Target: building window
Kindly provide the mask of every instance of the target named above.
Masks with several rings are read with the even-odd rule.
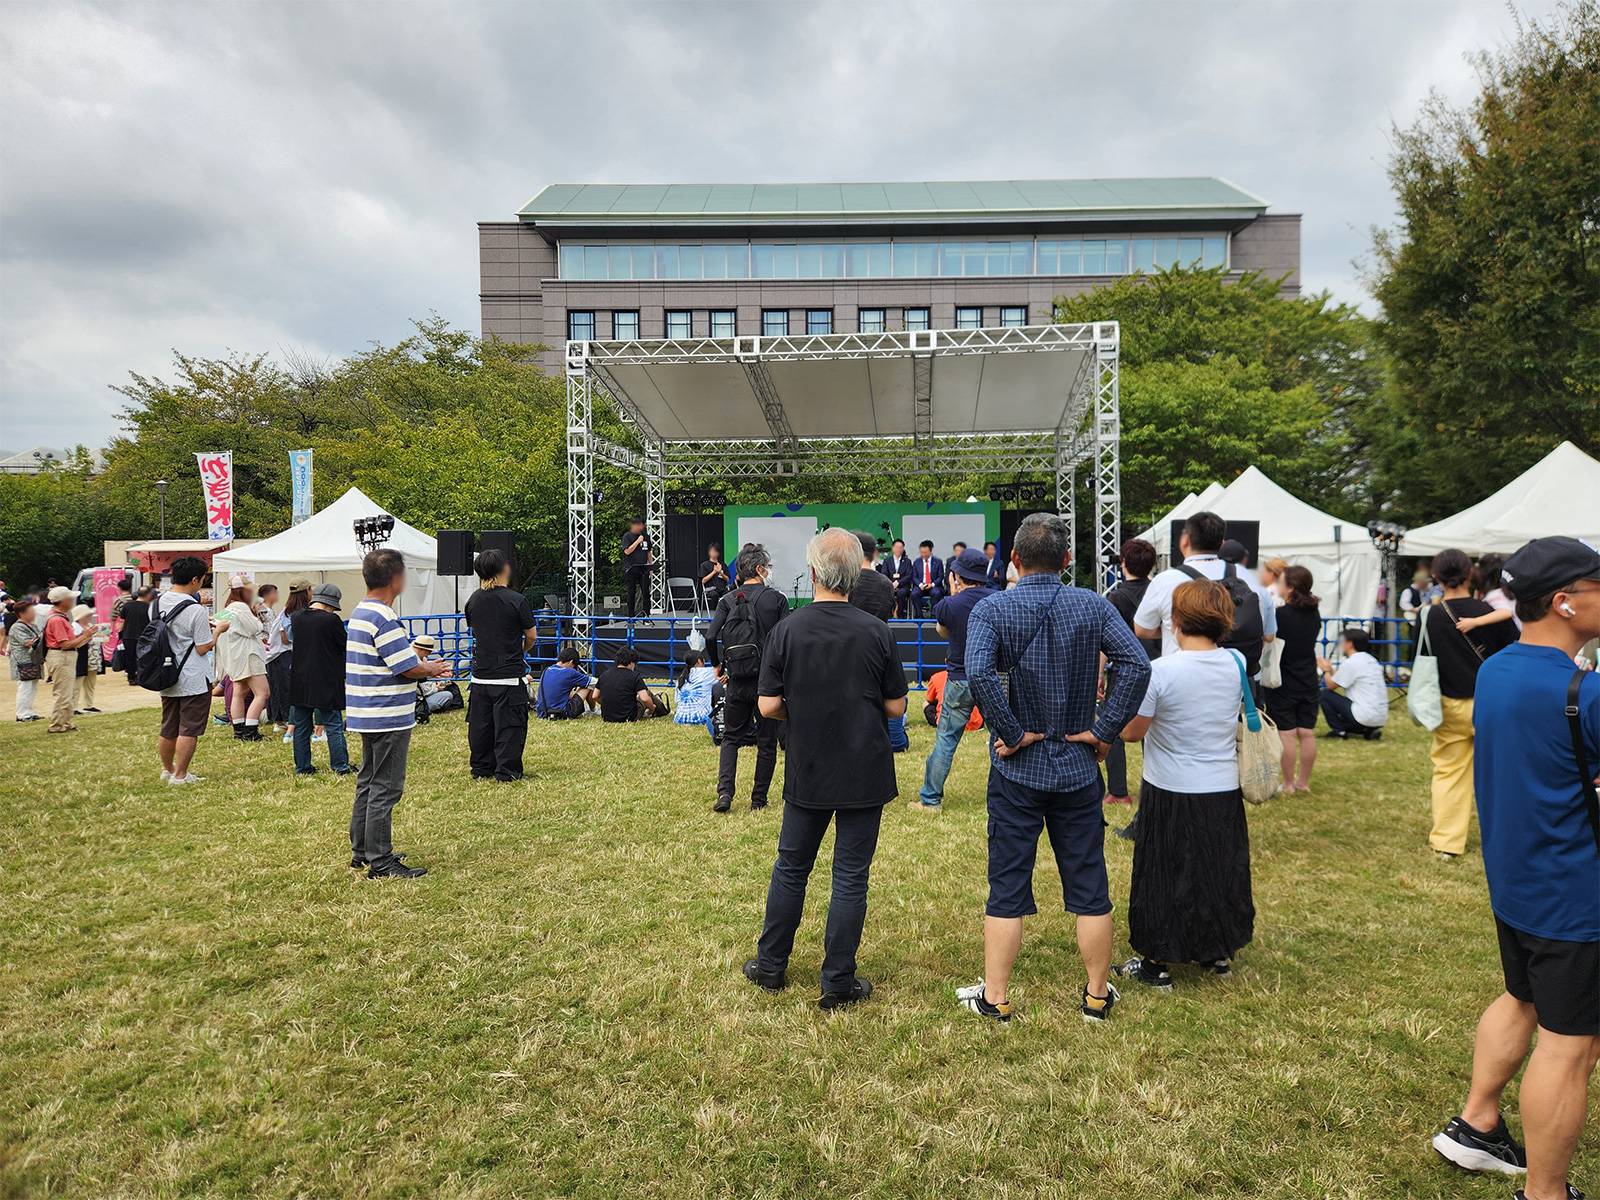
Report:
[[[906,308],[904,312],[904,328],[908,331],[927,331],[930,327],[930,310],[926,308]]]
[[[692,336],[692,329],[691,312],[684,310],[674,310],[666,312],[666,336],[670,339],[686,339]]]
[[[858,311],[858,330],[862,333],[883,333],[886,327],[885,316],[885,310],[880,308],[863,308]]]
[[[780,336],[786,336],[789,331],[789,314],[787,310],[762,310],[762,334],[769,337]]]
[[[831,309],[807,309],[806,314],[806,331],[808,335],[815,334],[831,334],[833,330],[833,314]]]
[[[595,312],[591,311],[568,310],[568,340],[575,341],[588,341],[596,339]]]
[[[721,339],[734,337],[736,332],[736,313],[732,310],[715,310],[710,313],[710,337]]]
[[[614,311],[612,315],[612,337],[616,340],[637,340],[640,335],[640,314],[636,309],[626,311]]]
[[[982,327],[982,309],[978,307],[957,307],[955,311],[955,328],[960,329],[974,329]]]
[[[1005,306],[1000,309],[1000,326],[1005,327],[1020,327],[1027,325],[1027,306]]]

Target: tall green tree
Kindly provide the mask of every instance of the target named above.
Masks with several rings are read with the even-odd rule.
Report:
[[[1383,308],[1381,335],[1393,362],[1393,389],[1370,423],[1381,487],[1397,517],[1430,520],[1474,502],[1524,469],[1565,438],[1592,454],[1600,453],[1600,15],[1593,0],[1576,0],[1548,23],[1528,22],[1504,49],[1477,55],[1480,94],[1461,109],[1434,95],[1413,126],[1395,131],[1390,173],[1401,214],[1398,228],[1376,232],[1373,290]]]
[[[1154,520],[1190,491],[1199,491],[1212,480],[1226,484],[1253,463],[1302,498],[1343,515],[1364,511],[1361,418],[1383,385],[1369,321],[1352,307],[1333,303],[1325,294],[1292,300],[1278,295],[1278,281],[1255,273],[1230,281],[1219,270],[1175,270],[1130,277],[1086,294],[1057,300],[1055,314],[1059,322],[1119,321],[1122,500],[1125,525],[1136,529]]]
[[[102,539],[120,536],[119,514],[112,513],[89,475],[87,459],[78,455],[71,463],[33,475],[0,475],[0,577],[14,595],[52,579],[69,586],[78,569],[102,562]]]

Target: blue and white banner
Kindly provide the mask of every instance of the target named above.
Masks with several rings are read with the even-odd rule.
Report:
[[[312,488],[312,470],[313,450],[306,449],[289,452],[292,486],[292,524],[299,524],[312,514],[313,507]]]

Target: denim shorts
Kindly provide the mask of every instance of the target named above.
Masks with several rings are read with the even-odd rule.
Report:
[[[990,889],[985,913],[995,917],[1021,917],[1038,912],[1031,885],[1040,833],[1047,831],[1062,881],[1065,911],[1080,915],[1104,915],[1112,912],[1104,854],[1103,786],[1099,778],[1078,791],[1061,793],[1040,790],[1009,780],[995,765],[991,765],[988,789],[988,868]]]

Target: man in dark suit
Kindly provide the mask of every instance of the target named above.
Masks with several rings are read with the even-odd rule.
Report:
[[[933,555],[933,542],[925,539],[919,544],[919,556],[911,565],[912,615],[918,617],[931,617],[933,605],[945,595],[945,572],[942,560]]]
[[[1005,562],[998,556],[996,542],[985,542],[983,549],[987,560],[986,572],[988,579],[988,586],[997,590],[1005,590]]]
[[[911,572],[911,561],[906,555],[904,541],[897,538],[892,541],[891,554],[878,562],[877,569],[889,579],[893,587],[895,599],[895,617],[905,617],[910,613]]]

